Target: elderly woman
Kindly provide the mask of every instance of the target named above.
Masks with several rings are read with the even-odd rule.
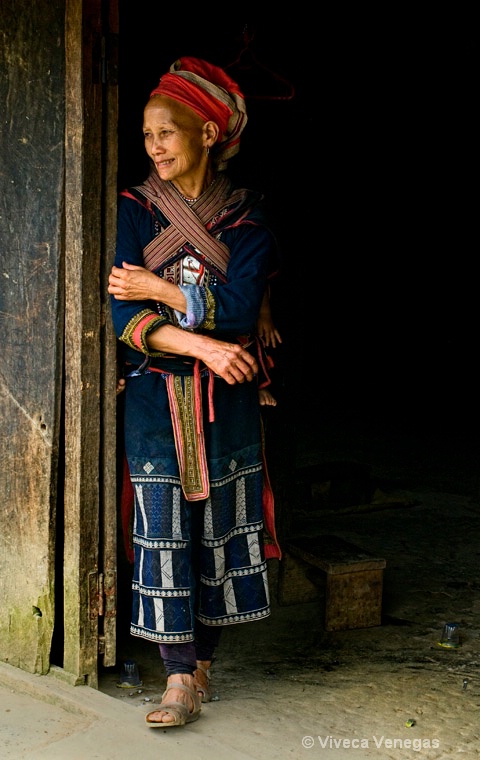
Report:
[[[152,171],[144,183],[121,193],[116,254],[109,281],[114,328],[120,341],[125,388],[125,447],[134,495],[133,546],[134,550],[132,634],[158,644],[167,675],[167,685],[160,706],[145,717],[151,727],[180,726],[198,719],[201,703],[210,700],[209,671],[223,626],[265,619],[270,614],[266,558],[280,555],[273,523],[273,500],[264,461],[257,377],[261,369],[255,327],[268,278],[277,266],[276,242],[263,217],[259,193],[234,187],[225,172],[228,159],[236,154],[247,117],[242,92],[223,70],[200,59],[183,57],[174,63],[153,92],[144,110],[143,133]]]

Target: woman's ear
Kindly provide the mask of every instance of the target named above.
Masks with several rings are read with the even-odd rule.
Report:
[[[214,121],[209,121],[204,124],[204,144],[206,148],[212,148],[217,141],[219,136],[220,131],[218,126]]]

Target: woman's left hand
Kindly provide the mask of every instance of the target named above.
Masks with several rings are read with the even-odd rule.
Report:
[[[149,300],[162,301],[162,280],[156,275],[145,268],[130,264],[124,263],[122,269],[113,265],[109,279],[108,292],[115,297],[116,300]]]
[[[165,280],[149,270],[142,267],[123,262],[123,268],[113,266],[109,278],[108,292],[117,300],[124,301],[140,301],[151,300],[162,303],[185,314],[186,308],[186,301],[184,295],[178,286]]]

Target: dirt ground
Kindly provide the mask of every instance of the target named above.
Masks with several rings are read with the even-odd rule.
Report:
[[[478,452],[464,436],[430,434],[384,438],[381,431],[369,428],[367,436],[359,435],[357,424],[355,437],[324,430],[329,460],[336,462],[335,477],[341,479],[340,461],[367,463],[371,488],[365,503],[355,503],[351,492],[347,503],[329,502],[322,482],[309,502],[296,505],[295,520],[299,536],[334,534],[384,559],[381,626],[329,632],[324,628],[324,594],[320,586],[315,600],[290,604],[279,604],[278,561],[271,561],[272,616],[265,621],[226,628],[212,671],[215,700],[204,708],[210,718],[218,702],[235,704],[235,720],[245,720],[244,756],[257,757],[255,746],[271,737],[271,758],[319,757],[396,758],[477,758],[480,754],[480,580],[478,572],[480,549],[480,505],[477,468]],[[100,690],[137,706],[158,702],[165,682],[156,647],[126,636],[119,639],[119,658],[136,660],[143,686],[133,689],[118,688],[119,669],[108,669],[101,674]],[[451,650],[438,645],[445,622],[457,622],[460,633],[460,647]],[[327,459],[320,440],[310,447],[306,430],[304,452],[299,458],[299,467]]]

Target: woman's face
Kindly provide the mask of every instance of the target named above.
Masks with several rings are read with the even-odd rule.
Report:
[[[204,128],[204,123],[200,117],[189,108],[166,96],[159,95],[153,97],[148,103],[144,111],[143,129],[146,152],[153,162],[160,177],[164,181],[171,181],[181,179],[190,179],[194,181],[205,169],[207,158]]]

